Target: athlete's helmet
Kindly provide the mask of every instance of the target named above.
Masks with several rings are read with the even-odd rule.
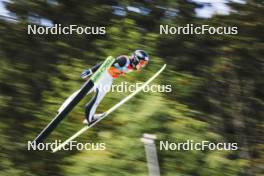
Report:
[[[145,51],[141,50],[136,50],[132,55],[132,66],[135,68],[137,68],[138,64],[141,67],[145,66],[148,61],[149,61],[149,57],[147,53]]]

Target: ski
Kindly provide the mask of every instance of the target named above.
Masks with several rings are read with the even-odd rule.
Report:
[[[103,73],[112,65],[115,59],[113,57],[109,56],[102,64],[100,67],[93,75],[88,81],[86,81],[79,91],[77,91],[70,96],[62,105],[59,109],[57,114],[53,119],[41,132],[34,140],[33,142],[37,143],[36,144],[40,143],[47,138],[47,137],[58,125],[73,109],[85,96],[94,86],[101,78]]]
[[[77,132],[76,133],[61,144],[59,146],[52,150],[53,153],[56,152],[62,148],[66,145],[71,141],[73,140],[86,131],[90,128],[97,124],[99,122],[122,105],[134,96],[141,91],[151,82],[166,68],[166,64],[164,64],[162,68],[156,73],[140,87],[135,91],[123,99],[122,100],[107,111],[96,121],[90,125],[88,126],[83,127],[82,129]]]

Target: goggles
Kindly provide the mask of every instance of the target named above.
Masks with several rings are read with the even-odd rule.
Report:
[[[148,62],[149,61],[141,60],[140,60],[139,64],[141,67],[145,67]]]

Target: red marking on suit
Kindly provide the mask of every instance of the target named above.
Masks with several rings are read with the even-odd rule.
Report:
[[[113,66],[112,66],[108,69],[108,73],[114,78],[117,78],[122,75],[126,73],[126,72],[123,71],[118,69]],[[129,64],[127,67],[128,70],[132,70],[133,69]]]

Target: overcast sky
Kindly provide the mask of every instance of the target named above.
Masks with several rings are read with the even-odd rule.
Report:
[[[228,15],[231,9],[230,10],[229,6],[225,4],[231,1],[231,2],[235,2],[244,4],[245,2],[245,0],[193,0],[191,1],[202,3],[211,4],[209,5],[211,6],[207,5],[202,8],[196,9],[197,16],[204,18],[209,18],[213,16],[211,15],[217,14]],[[5,8],[3,4],[4,1],[9,1],[7,0],[0,0],[0,15],[5,16],[9,16],[8,12]]]
[[[202,8],[196,9],[197,16],[205,18],[209,18],[213,16],[215,14],[228,15],[231,10],[229,6],[225,3],[231,2],[235,2],[238,3],[245,4],[245,0],[211,0],[193,0],[191,1],[202,3],[210,4],[210,6],[206,6]]]

